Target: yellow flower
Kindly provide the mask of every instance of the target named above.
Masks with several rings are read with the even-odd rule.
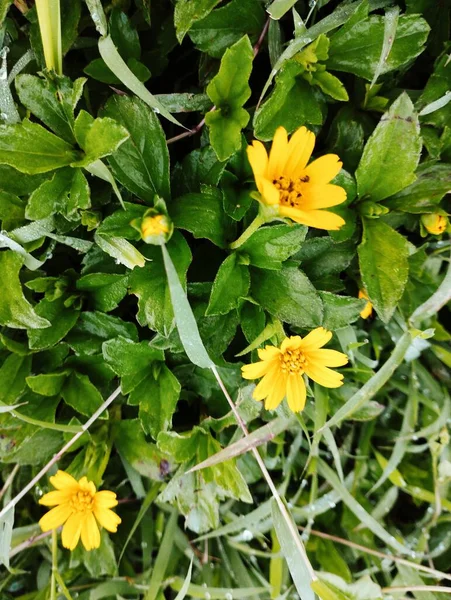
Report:
[[[155,215],[157,216],[148,217],[144,218],[141,225],[141,230],[143,238],[146,238],[150,236],[154,236],[167,234],[169,231],[168,221],[166,216],[162,215]]]
[[[371,302],[370,302],[366,293],[364,290],[359,290],[358,297],[358,298],[362,298],[368,300],[368,301],[360,313],[360,316],[364,319],[366,319],[372,315],[373,311],[373,306]]]
[[[443,233],[447,228],[448,224],[448,220],[445,216],[435,213],[430,214],[426,214],[422,215],[421,220],[424,226],[429,233],[435,235],[439,235]]]
[[[315,145],[315,134],[304,127],[299,128],[288,141],[287,132],[282,126],[276,130],[269,157],[263,144],[256,140],[247,149],[248,157],[253,171],[261,202],[276,209],[279,216],[288,217],[294,221],[312,227],[329,230],[338,230],[345,222],[340,216],[322,209],[338,205],[346,201],[346,192],[342,187],[328,183],[341,171],[342,164],[338,156],[334,154],[325,155],[315,160],[307,166]]]
[[[91,550],[100,547],[100,534],[98,524],[111,532],[116,532],[121,521],[120,517],[110,509],[118,504],[115,493],[110,491],[101,491],[97,492],[94,483],[83,476],[78,482],[66,472],[59,470],[55,476],[50,477],[50,482],[57,489],[44,495],[38,502],[43,505],[55,507],[42,517],[39,523],[44,532],[55,529],[64,524],[62,532],[62,545],[70,550],[74,550],[80,538],[86,550]]]
[[[294,412],[302,411],[306,401],[306,386],[303,378],[304,374],[322,386],[330,388],[340,387],[344,376],[328,368],[346,365],[348,360],[345,354],[331,349],[320,349],[332,338],[332,333],[319,326],[303,338],[299,336],[286,337],[279,348],[270,345],[258,350],[259,362],[242,367],[242,374],[245,379],[255,379],[263,377],[254,390],[253,397],[259,401],[266,399],[265,408],[269,410],[276,409],[286,395],[290,409]]]

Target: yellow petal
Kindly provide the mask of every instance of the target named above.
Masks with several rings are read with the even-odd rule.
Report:
[[[264,376],[270,370],[272,365],[270,361],[261,361],[251,364],[245,365],[241,367],[242,371],[242,377],[245,379],[257,379]]]
[[[265,406],[266,410],[273,410],[277,408],[282,401],[286,394],[286,375],[279,370],[277,374],[273,379],[273,384],[270,390],[265,402]]]
[[[297,349],[301,347],[302,339],[300,336],[291,336],[284,339],[281,345],[281,352],[285,352],[287,350],[292,350]]]
[[[305,367],[305,372],[307,376],[319,384],[325,387],[331,388],[335,388],[340,387],[343,383],[343,375],[332,370],[326,367],[322,366],[318,364],[309,362]]]
[[[338,230],[346,222],[339,216],[326,210],[302,210],[285,206],[280,206],[280,215],[288,217],[298,223],[319,229],[332,230]]]
[[[254,141],[253,144],[247,147],[247,155],[254,174],[258,189],[262,193],[259,182],[265,175],[267,170],[268,162],[268,156],[265,148],[263,144],[258,141]]]
[[[63,471],[59,470],[55,475],[49,478],[50,482],[56,489],[63,490],[66,488],[71,488],[78,487],[78,483],[72,476],[67,473]]]
[[[63,528],[62,533],[62,543],[64,547],[70,550],[74,550],[77,545],[79,540],[83,522],[83,516],[79,513],[75,513],[68,519]]]
[[[81,540],[86,550],[89,551],[98,548],[100,545],[100,532],[96,521],[92,512],[88,512],[85,516],[82,523],[81,532]]]
[[[300,127],[292,136],[288,144],[286,161],[283,171],[283,175],[289,178],[295,179],[298,178],[305,167],[313,151],[315,143],[315,134],[304,127]]]
[[[302,344],[301,346],[304,352],[309,352],[312,350],[316,350],[320,348],[330,341],[332,337],[332,332],[327,330],[322,327],[318,327],[305,336],[302,340]]]
[[[262,349],[258,349],[258,355],[261,360],[271,360],[278,357],[280,354],[280,349],[274,346],[267,345]]]
[[[116,498],[116,494],[111,491],[105,490],[96,493],[94,500],[94,504],[95,508],[111,508],[117,506],[118,502]]]
[[[319,184],[306,187],[306,191],[302,199],[302,210],[309,210],[327,208],[341,204],[346,201],[347,195],[343,187],[331,184]]]
[[[279,127],[276,131],[274,137],[269,157],[269,161],[267,173],[267,177],[271,180],[278,179],[282,174],[283,167],[286,160],[288,148],[288,139],[287,132],[284,127]]]
[[[340,171],[342,167],[342,163],[337,155],[333,154],[327,154],[315,160],[309,165],[305,169],[302,175],[309,177],[310,183],[315,184],[326,184],[336,177],[336,176]]]
[[[267,374],[263,378],[258,384],[255,389],[253,393],[253,398],[258,401],[262,400],[267,397],[273,388],[277,379],[278,374],[280,370],[279,365],[275,364]]]
[[[346,365],[348,362],[348,358],[345,354],[335,350],[329,349],[322,349],[318,350],[313,350],[308,352],[308,360],[329,367],[337,367]]]
[[[117,514],[112,511],[108,509],[95,509],[94,514],[99,524],[107,530],[114,533],[117,531],[117,527],[121,522],[121,518]]]
[[[65,503],[69,500],[72,495],[72,490],[65,491],[55,490],[57,491],[52,491],[46,494],[39,500],[39,504],[46,506],[54,506]]]
[[[364,319],[366,319],[372,315],[373,311],[373,306],[371,302],[367,302],[366,304],[360,313],[360,316]]]
[[[302,411],[305,405],[306,399],[306,389],[304,381],[302,375],[298,373],[293,373],[288,376],[287,381],[287,399],[289,407],[293,412],[298,412]]]
[[[260,184],[259,190],[262,196],[263,203],[267,205],[271,205],[271,206],[279,204],[279,200],[280,196],[279,191],[272,182],[267,179],[261,179],[260,182],[256,182],[258,187]]]
[[[56,507],[51,510],[47,513],[40,519],[39,524],[43,532],[46,532],[57,528],[63,524],[70,516],[72,512],[68,504],[64,504]]]

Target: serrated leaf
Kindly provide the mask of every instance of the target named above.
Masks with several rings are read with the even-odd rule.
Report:
[[[418,118],[414,111],[413,105],[407,94],[403,92],[384,115],[366,144],[356,174],[358,193],[360,197],[369,196],[374,203],[382,200],[402,190],[414,181],[416,177],[414,173],[419,161],[422,146]]]
[[[62,396],[66,404],[70,406],[80,413],[86,416],[91,416],[103,403],[103,397],[87,376],[74,371],[65,381],[61,391]]]
[[[379,219],[363,219],[364,229],[362,242],[358,248],[359,262],[363,285],[380,318],[385,322],[389,321],[393,314],[404,291],[408,277],[409,266],[408,262],[409,250],[409,243],[403,236]]]
[[[146,342],[136,343],[129,339],[119,336],[103,343],[102,348],[102,352],[104,359],[118,375],[123,376],[132,374],[145,369],[148,369],[153,361],[164,361],[164,354],[162,351],[152,347]]]
[[[50,327],[50,322],[36,311],[24,296],[19,277],[19,272],[24,262],[22,257],[10,250],[0,252],[0,271],[4,280],[8,283],[4,287],[0,299],[0,323],[11,328],[22,329],[40,329]]]
[[[71,307],[67,308],[64,304],[65,298],[61,297],[51,302],[45,298],[36,306],[36,313],[50,322],[52,326],[45,329],[37,330],[32,330],[28,332],[29,342],[31,349],[40,350],[52,347],[64,338],[67,334],[75,325],[79,317],[79,312]]]
[[[115,309],[127,293],[128,278],[124,275],[101,273],[91,273],[80,278],[76,283],[76,288],[81,291],[87,292],[94,309],[104,312],[108,312]]]
[[[252,68],[253,52],[248,36],[245,36],[224,52],[218,74],[210,82],[206,90],[209,97],[216,107],[215,111],[206,114],[206,123],[210,130],[210,141],[220,161],[226,160],[241,147],[241,130],[248,124],[249,114],[242,107],[252,94],[248,82]]]
[[[240,264],[238,255],[234,253],[226,258],[219,268],[214,281],[209,303],[205,314],[208,316],[213,315],[226,314],[238,306],[239,300],[247,294],[250,284],[250,277],[247,265]]]
[[[295,224],[289,225],[273,225],[269,227],[263,227],[257,230],[245,243],[240,246],[240,253],[244,254],[249,260],[251,265],[265,269],[272,269],[276,270],[281,268],[283,262],[299,250],[307,234],[307,227]]]
[[[359,317],[361,311],[364,307],[367,301],[356,298],[345,296],[341,296],[320,290],[319,294],[323,303],[324,310],[323,327],[333,331],[356,321]]]

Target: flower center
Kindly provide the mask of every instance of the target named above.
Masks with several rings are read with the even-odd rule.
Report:
[[[70,498],[70,506],[74,512],[80,512],[84,513],[93,510],[93,504],[94,496],[91,492],[85,491],[80,490]]]
[[[293,179],[282,176],[273,180],[273,183],[279,191],[279,204],[286,206],[290,206],[297,209],[300,205],[303,194],[305,190],[305,184],[309,182],[310,179],[308,175],[304,176],[296,179]]]
[[[307,359],[301,349],[296,349],[292,350],[286,350],[281,356],[281,368],[283,372],[294,373],[303,372],[308,363]]]
[[[145,237],[150,236],[164,234],[168,233],[169,230],[167,224],[165,216],[160,215],[152,217],[145,218],[142,224],[142,232]]]

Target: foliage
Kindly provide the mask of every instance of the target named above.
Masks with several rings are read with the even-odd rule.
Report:
[[[449,451],[451,334],[448,330],[451,277],[447,194],[451,178],[451,121],[450,2],[355,0],[351,2],[262,0],[61,0],[61,39],[56,18],[46,28],[34,2],[0,0],[0,270],[4,287],[0,299],[0,500],[5,510],[0,519],[0,597],[5,600],[214,598],[368,600],[412,595],[419,600],[444,600],[451,556],[451,460]],[[261,225],[254,178],[246,153],[251,140],[270,141],[281,125],[291,135],[303,125],[316,134],[314,157],[338,153],[344,167],[332,183],[345,189],[348,199],[331,210],[346,221],[341,229],[329,232],[281,219]],[[243,363],[258,362],[258,348],[280,345],[285,336],[303,336],[319,326],[334,331],[329,347],[348,355],[343,387],[331,389],[309,382],[305,411],[293,416],[284,402],[272,413],[252,398],[254,387],[240,375]],[[50,490],[48,479],[58,468],[117,494],[122,523],[115,535],[103,531],[99,549],[67,551],[39,530],[39,498]],[[164,216],[161,235],[144,235],[144,224],[156,215]],[[359,290],[366,291],[374,315],[364,321]],[[223,390],[237,403],[233,412]]]

